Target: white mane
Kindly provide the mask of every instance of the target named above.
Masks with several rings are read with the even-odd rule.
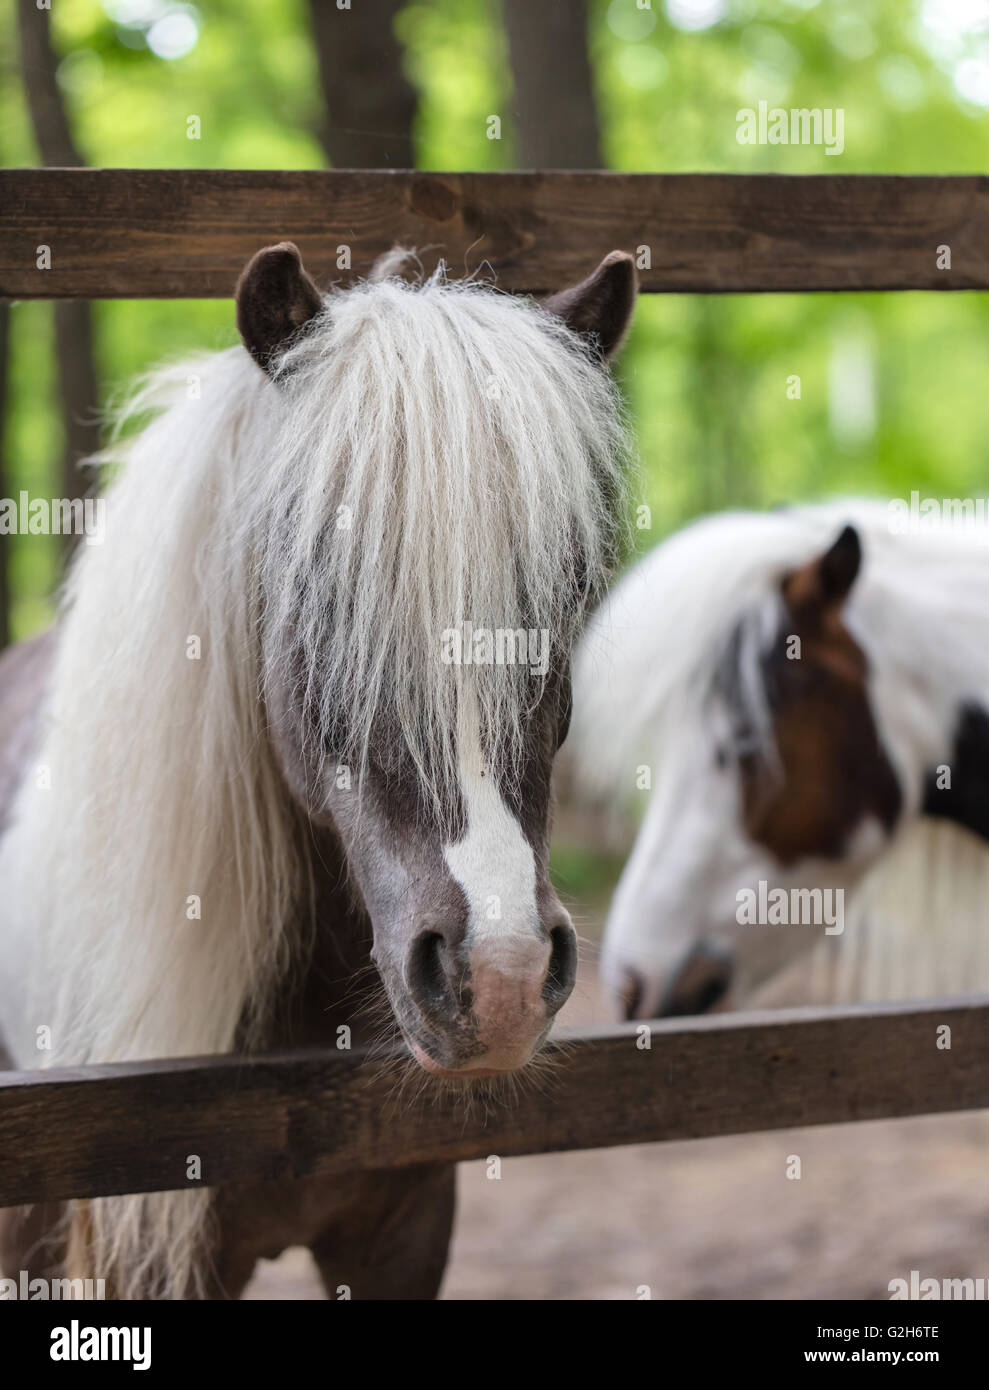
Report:
[[[391,709],[438,808],[457,779],[456,728],[469,686],[491,745],[505,743],[510,761],[521,745],[522,722],[534,698],[526,664],[447,665],[440,659],[441,635],[451,628],[544,630],[567,652],[583,617],[574,598],[582,566],[593,590],[601,587],[613,544],[623,444],[611,382],[556,319],[469,282],[430,281],[419,288],[388,280],[359,288],[335,299],[321,331],[310,333],[283,361],[290,416],[287,447],[269,453],[258,482],[264,581],[275,631],[293,628],[302,649],[323,732],[342,714],[357,758],[366,754],[375,710]]]
[[[573,774],[586,795],[610,798],[633,786],[628,772],[640,758],[661,758],[663,743],[706,717],[709,699],[728,658],[735,665],[740,695],[757,731],[768,741],[771,730],[758,663],[777,632],[783,610],[778,587],[785,573],[822,553],[848,522],[856,526],[862,540],[864,563],[845,610],[850,630],[864,647],[870,664],[872,689],[887,738],[916,742],[930,736],[931,714],[945,712],[958,689],[989,695],[989,646],[982,639],[989,616],[989,527],[973,525],[949,531],[900,536],[891,530],[889,509],[882,503],[852,499],[762,513],[725,512],[694,522],[655,548],[628,572],[589,621],[575,660],[571,761]]]
[[[546,628],[566,646],[579,618],[572,587],[576,543],[594,588],[607,563],[624,441],[612,388],[573,335],[541,310],[481,287],[434,279],[415,287],[389,279],[338,295],[285,359],[279,384],[268,382],[241,347],[159,371],[137,397],[128,414],[158,411],[154,421],[113,454],[124,466],[107,499],[106,544],[82,548],[66,593],[39,772],[28,777],[0,852],[5,897],[0,944],[0,993],[6,1036],[21,1065],[81,1063],[231,1051],[241,1024],[256,1038],[272,986],[288,954],[308,877],[297,816],[281,786],[265,728],[261,630],[296,631],[322,725],[328,730],[341,710],[358,756],[365,755],[375,710],[391,709],[435,795],[455,762],[453,712],[468,683],[492,737],[516,738],[531,694],[526,667],[442,665],[440,631],[464,620],[509,628]],[[100,1254],[139,1288],[142,1266],[163,1262],[169,1288],[182,1289],[205,1200],[175,1193],[91,1204]],[[51,1053],[35,1051],[36,1029],[51,1028]]]

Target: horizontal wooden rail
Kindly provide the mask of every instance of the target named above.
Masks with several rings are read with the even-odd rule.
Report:
[[[558,172],[478,174],[399,171],[57,170],[16,169],[0,172],[0,298],[227,297],[244,263],[261,245],[282,239],[295,240],[323,285],[367,274],[373,260],[397,241],[421,248],[427,269],[442,255],[456,275],[489,264],[503,289],[541,294],[584,277],[608,250],[649,248],[641,283],[649,292],[989,289],[989,178],[972,176],[646,174]],[[951,269],[938,269],[938,247],[950,246]],[[38,269],[39,247],[50,247],[50,269]],[[338,247],[350,250],[350,270],[338,268]]]
[[[188,1154],[200,1155],[205,1184],[346,1173],[352,1170],[599,1147],[989,1107],[989,1000],[940,1000],[917,1004],[734,1014],[651,1023],[651,1048],[639,1048],[636,1024],[562,1035],[547,1050],[557,1065],[512,1102],[476,1103],[468,1110],[454,1089],[436,1085],[425,1099],[403,1101],[396,1093],[395,1063],[336,1051],[174,1060],[58,1071],[0,1073],[0,1205],[184,1187]],[[950,1028],[950,1050],[937,1046],[942,1026]]]

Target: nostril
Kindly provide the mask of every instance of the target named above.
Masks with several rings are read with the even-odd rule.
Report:
[[[626,969],[622,971],[618,992],[618,999],[623,1018],[628,1021],[636,1018],[643,1003],[645,994],[645,981],[639,973],[631,969]]]
[[[660,1014],[664,1017],[690,1016],[707,1012],[724,999],[731,987],[733,976],[733,962],[730,954],[717,946],[702,941],[693,949],[678,973],[669,986],[661,1005]]]
[[[421,1007],[436,1009],[447,1003],[449,996],[443,961],[444,939],[439,932],[427,931],[420,934],[412,946],[408,963],[408,982],[411,993]]]
[[[576,976],[577,957],[576,936],[572,926],[562,926],[553,927],[550,934],[551,952],[547,972],[542,991],[542,996],[549,1010],[554,1012],[560,1008],[572,991]]]
[[[731,973],[729,969],[718,973],[706,982],[699,991],[696,1003],[696,1011],[701,1014],[710,1010],[726,996],[731,980]]]

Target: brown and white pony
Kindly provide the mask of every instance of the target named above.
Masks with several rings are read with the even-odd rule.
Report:
[[[661,544],[628,573],[592,618],[574,665],[575,717],[566,757],[582,792],[642,816],[612,904],[603,944],[603,971],[614,998],[629,1016],[699,1012],[720,1002],[839,1002],[989,989],[989,932],[985,931],[989,856],[989,527],[959,524],[905,534],[895,505],[846,501],[765,513],[726,513],[700,520]],[[767,982],[788,965],[790,994],[775,998]],[[797,981],[795,959],[808,967]]]
[[[623,338],[637,289],[632,258],[613,252],[585,282],[538,305],[438,274],[414,285],[385,273],[346,291],[322,295],[304,270],[296,247],[286,242],[257,254],[237,285],[237,315],[245,345],[156,373],[130,409],[144,426],[109,454],[124,465],[108,493],[105,545],[80,548],[57,629],[0,661],[0,1025],[14,1065],[24,1068],[338,1042],[342,1026],[367,1040],[352,981],[373,962],[415,1066],[465,1087],[526,1067],[575,981],[575,933],[547,874],[550,767],[570,719],[570,652],[588,601],[605,583],[619,527],[626,439],[605,361]],[[177,1158],[174,1192],[97,1200],[69,1213],[68,1229],[88,1271],[122,1296],[238,1296],[258,1257],[301,1242],[312,1249],[328,1290],[347,1284],[355,1297],[433,1296],[442,1276],[454,1208],[451,1166],[213,1193],[188,1180]],[[56,1211],[7,1212],[4,1255],[7,1268],[52,1266]]]

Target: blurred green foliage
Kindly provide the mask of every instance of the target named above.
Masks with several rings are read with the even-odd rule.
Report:
[[[644,546],[699,511],[735,505],[760,505],[833,493],[976,495],[984,491],[989,442],[989,303],[984,295],[646,296],[619,368],[644,458],[637,494],[652,507]],[[638,0],[591,0],[590,42],[606,156],[616,170],[983,173],[989,132],[989,32],[983,0]],[[52,17],[63,89],[77,141],[89,163],[102,166],[304,168],[325,162],[315,133],[323,102],[304,0],[218,0],[195,8],[162,0],[55,0]],[[512,168],[511,80],[496,0],[413,0],[398,17],[410,75],[422,94],[416,145],[421,168]],[[8,425],[8,486],[50,496],[56,486],[59,433],[53,378],[50,305],[22,303],[13,309],[11,407]],[[96,312],[100,374],[109,399],[152,360],[235,341],[231,302],[103,302]],[[829,158],[821,146],[748,146],[736,142],[736,111],[759,102],[845,111],[845,153]],[[7,165],[37,163],[17,70],[14,0],[0,0],[0,160]],[[15,634],[24,635],[47,621],[56,568],[55,543],[19,539],[11,543]],[[180,13],[195,44],[181,57],[153,53],[144,17]],[[487,139],[486,117],[503,117],[503,139]],[[186,138],[190,114],[201,117],[201,139]],[[800,377],[801,399],[788,399],[787,380]],[[589,267],[608,247],[588,246]]]

